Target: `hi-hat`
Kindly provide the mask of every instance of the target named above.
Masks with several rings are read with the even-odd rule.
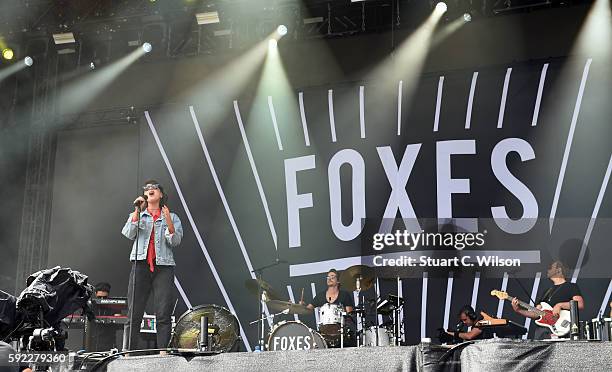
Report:
[[[375,274],[374,269],[368,266],[362,265],[355,265],[346,269],[341,273],[340,277],[340,281],[344,289],[351,291],[355,291],[357,288],[357,280],[359,280],[360,290],[366,290],[372,287],[374,282]]]

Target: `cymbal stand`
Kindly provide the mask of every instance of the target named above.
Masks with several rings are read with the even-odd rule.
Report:
[[[395,307],[393,314],[394,335],[395,341],[395,346],[399,346],[401,339],[401,333],[400,314],[401,310],[400,305],[400,299],[401,281],[399,275],[397,278],[397,295]]]
[[[257,319],[250,322],[249,324],[252,325],[259,322],[263,322],[266,321],[271,318],[272,319],[279,315],[283,315],[289,314],[289,309],[285,309],[285,310],[275,313],[269,315],[265,315]]]
[[[365,319],[365,317],[361,315],[359,311],[357,311],[356,314],[356,322],[357,324],[361,324],[361,330],[362,334],[361,335],[357,335],[356,339],[357,343],[357,347],[361,347],[361,338],[364,337],[365,333],[365,328],[363,322]],[[356,306],[359,306],[361,290],[361,281],[362,277],[358,276],[356,279],[356,283],[357,301],[358,299]],[[362,300],[361,303],[365,303],[365,300]],[[363,341],[365,342],[365,338]]]
[[[260,287],[262,286],[258,286],[258,312],[261,319],[266,317],[265,311],[264,304],[268,299],[267,292]],[[252,270],[252,273],[254,273],[257,279],[263,281],[263,274],[264,270],[278,265],[284,262],[277,259],[272,263]],[[260,351],[264,351],[265,345],[265,324],[263,321],[258,324],[259,343]]]
[[[378,304],[380,297],[379,291],[380,291],[379,285],[378,278],[376,278],[375,287],[375,300],[374,304],[375,318],[375,331],[374,329],[375,339],[374,337],[375,342],[374,346],[378,346],[380,345],[379,340],[379,325],[378,308]]]
[[[344,348],[344,332],[345,320],[345,316],[348,314],[344,311],[345,310],[341,311],[341,315],[340,332],[340,348]]]

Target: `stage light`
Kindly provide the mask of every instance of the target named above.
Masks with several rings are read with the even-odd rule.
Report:
[[[12,49],[10,48],[6,48],[2,50],[2,57],[7,60],[12,60],[14,56],[14,53]]]
[[[142,44],[142,48],[145,53],[148,53],[152,51],[152,45],[150,43],[146,42]]]
[[[325,20],[324,19],[323,17],[314,17],[310,18],[304,18],[303,20],[303,24],[305,25],[310,24],[321,23]]]
[[[29,67],[32,66],[34,61],[33,60],[30,56],[26,56],[24,59],[24,61],[25,65]]]
[[[55,44],[58,45],[64,44],[75,43],[76,41],[73,33],[71,32],[67,32],[65,33],[61,33],[53,34],[53,39]]]
[[[218,23],[220,22],[219,14],[216,10],[211,12],[198,13],[194,16],[196,16],[196,20],[198,25],[202,25]]]
[[[472,15],[469,13],[464,13],[463,16],[464,21],[466,22],[470,22],[472,19]]]
[[[270,50],[277,48],[277,40],[275,39],[270,39],[269,42],[269,49],[272,49]]]
[[[279,25],[277,28],[277,32],[281,37],[286,35],[288,31],[287,27],[284,25]]]
[[[440,2],[438,2],[435,7],[435,10],[441,13],[445,13],[446,12],[448,8],[446,3],[442,1]]]

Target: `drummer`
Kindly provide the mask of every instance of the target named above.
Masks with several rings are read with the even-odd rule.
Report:
[[[330,269],[327,273],[326,279],[327,285],[327,289],[318,293],[311,302],[306,306],[310,309],[314,309],[316,307],[320,307],[327,303],[342,306],[344,311],[351,313],[354,307],[354,302],[353,295],[348,291],[340,289],[341,284],[339,280],[338,272],[334,269]]]

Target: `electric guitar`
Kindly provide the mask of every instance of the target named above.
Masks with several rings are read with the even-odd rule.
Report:
[[[540,302],[541,309],[537,308],[519,300],[518,304],[522,308],[534,313],[540,317],[534,321],[536,325],[549,328],[552,333],[557,336],[564,336],[569,333],[571,324],[570,317],[570,311],[566,310],[561,310],[559,316],[553,315],[553,307],[545,302]],[[492,290],[491,295],[503,300],[513,301],[514,297],[510,297],[507,292]]]

